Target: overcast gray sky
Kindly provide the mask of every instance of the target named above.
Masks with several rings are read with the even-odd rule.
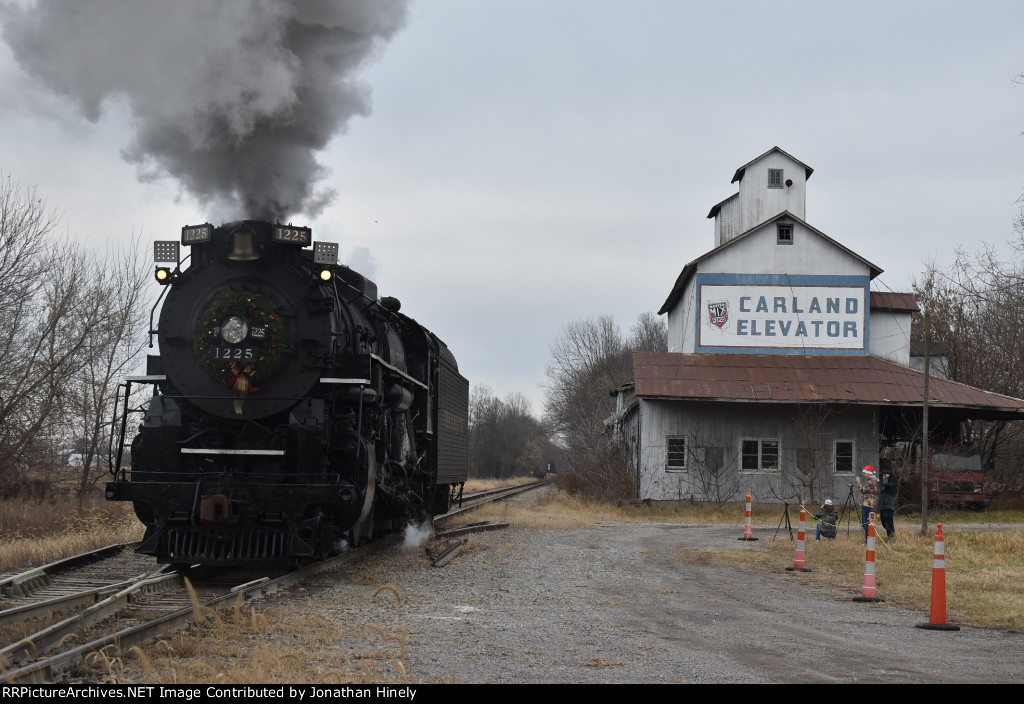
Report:
[[[342,258],[377,281],[381,294],[399,297],[408,313],[448,342],[470,382],[487,384],[497,393],[524,392],[539,415],[549,346],[569,320],[609,313],[626,331],[639,313],[659,309],[683,265],[713,247],[709,209],[737,190],[730,181],[736,168],[776,145],[816,169],[808,185],[806,221],[884,269],[873,288],[904,291],[932,257],[949,264],[955,248],[1007,243],[1024,185],[1024,87],[1013,80],[1024,71],[1024,2],[861,2],[630,0],[413,0],[403,27],[357,74],[370,92],[370,113],[354,117],[318,156],[329,173],[320,185],[337,191],[338,197],[316,216],[294,215],[292,221],[311,226],[315,237],[341,242]],[[170,177],[139,181],[135,166],[121,157],[135,130],[126,100],[104,100],[95,121],[20,69],[7,45],[0,45],[0,169],[62,211],[67,230],[98,245],[143,231],[146,240],[177,238],[181,226],[217,218]]]

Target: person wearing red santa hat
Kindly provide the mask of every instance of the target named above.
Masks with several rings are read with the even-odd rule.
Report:
[[[878,481],[873,467],[869,465],[862,470],[863,478],[863,482],[859,475],[856,479],[857,486],[861,496],[862,524],[866,540],[868,535],[869,515],[876,510],[876,506],[878,493]]]

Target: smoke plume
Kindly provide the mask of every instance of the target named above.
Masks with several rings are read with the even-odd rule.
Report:
[[[106,100],[124,99],[133,117],[134,132],[122,153],[144,180],[169,174],[204,205],[213,206],[233,217],[283,218],[300,212],[313,217],[334,197],[331,191],[315,187],[328,173],[315,156],[355,115],[369,114],[369,89],[353,77],[357,69],[405,24],[406,0],[76,0],[37,0],[33,6],[6,8],[4,35],[23,69],[50,88],[71,98],[89,120],[96,121]]]

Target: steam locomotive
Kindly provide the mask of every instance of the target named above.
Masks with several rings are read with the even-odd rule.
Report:
[[[146,375],[128,378],[119,397],[122,421],[112,479],[106,486],[106,499],[131,502],[147,530],[137,552],[156,556],[160,563],[249,564],[259,561],[296,563],[323,557],[444,512],[459,501],[468,470],[468,386],[446,344],[402,312],[397,298],[378,298],[376,284],[337,262],[338,244],[313,241],[310,228],[248,220],[217,226],[184,226],[180,240],[155,243],[156,279],[164,287],[158,325],[149,334],[158,338],[160,354],[148,356]],[[131,447],[131,467],[123,466],[133,394],[141,387],[153,389]]]

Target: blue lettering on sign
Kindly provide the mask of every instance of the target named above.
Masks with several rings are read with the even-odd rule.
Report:
[[[786,302],[784,297],[774,297],[774,312],[778,313],[779,312],[786,313]]]
[[[797,313],[797,314],[805,312],[805,311],[799,308],[798,299],[795,295],[793,298],[793,313]]]
[[[750,301],[750,297],[744,296],[740,298],[740,312],[750,312],[750,309],[748,303]]]
[[[841,300],[838,297],[834,298],[827,298],[827,313],[839,313],[839,307],[840,309],[839,300]]]
[[[858,299],[850,297],[846,299],[846,310],[847,314],[856,314],[858,310]]]
[[[755,312],[765,312],[765,313],[769,312],[765,296],[761,296],[757,305]]]
[[[817,297],[813,297],[809,309],[808,313],[822,313],[821,309],[820,304]]]
[[[821,320],[797,321],[795,329],[792,320],[774,319],[776,320],[736,319],[736,334],[746,336],[776,336],[789,337],[791,334],[796,337],[805,337],[809,336],[808,325],[813,327],[813,336],[817,337],[822,334],[821,328],[825,325],[825,334],[829,337],[859,338],[858,321],[829,321]]]

